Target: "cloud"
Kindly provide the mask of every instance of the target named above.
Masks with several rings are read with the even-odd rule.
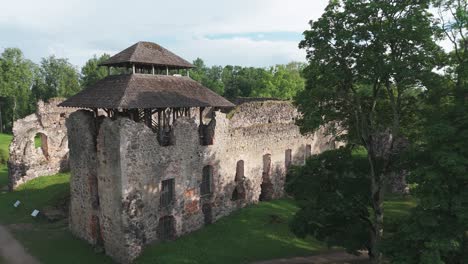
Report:
[[[226,1],[208,0],[188,1],[141,0],[134,2],[129,1],[103,0],[99,1],[89,0],[19,0],[2,2],[2,11],[0,15],[0,48],[13,46],[21,48],[29,58],[37,62],[43,57],[53,54],[62,57],[68,57],[73,64],[81,65],[94,54],[105,52],[113,54],[141,40],[154,41],[190,60],[199,56],[209,64],[233,64],[257,66],[264,66],[296,60],[303,60],[305,55],[297,46],[302,32],[307,29],[309,20],[320,16],[328,0],[311,1],[307,0],[248,0]],[[225,38],[215,38],[221,35],[230,36]]]

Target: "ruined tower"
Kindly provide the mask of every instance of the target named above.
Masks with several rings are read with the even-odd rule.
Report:
[[[253,101],[235,105],[190,78],[187,70],[193,67],[190,63],[155,43],[139,42],[112,57],[101,65],[109,67],[122,67],[127,69],[128,74],[110,75],[65,101],[59,106],[86,108],[70,115],[67,121],[71,177],[70,228],[75,235],[95,245],[102,245],[106,253],[119,262],[128,263],[138,256],[146,244],[175,238],[211,223],[245,205],[282,197],[286,171],[291,164],[302,164],[308,156],[334,146],[333,140],[318,133],[306,136],[301,135],[295,122],[298,112],[289,102],[277,101]],[[230,115],[224,114],[231,109]]]

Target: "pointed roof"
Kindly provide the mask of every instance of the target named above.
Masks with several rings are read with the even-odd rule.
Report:
[[[219,107],[224,108],[235,107],[232,103],[189,77],[181,76],[141,74],[127,74],[123,75],[111,75],[99,81],[58,105],[68,107],[93,108],[128,109],[145,108],[187,107]]]
[[[168,50],[161,46],[155,43],[149,42],[138,42],[115,55],[110,58],[106,61],[100,64],[102,66],[129,66],[132,64],[142,64],[168,67],[171,68],[180,69],[195,68],[192,64]]]

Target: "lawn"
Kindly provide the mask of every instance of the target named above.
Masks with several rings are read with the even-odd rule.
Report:
[[[325,245],[312,238],[304,239],[297,238],[288,230],[288,222],[297,210],[292,200],[284,199],[270,202],[263,202],[240,210],[227,217],[220,220],[213,224],[174,241],[150,245],[135,262],[140,264],[159,263],[243,263],[259,260],[316,254],[326,249]],[[102,253],[98,253],[87,243],[76,238],[69,232],[67,220],[51,223],[42,218],[34,219],[30,215],[33,210],[55,205],[68,198],[69,190],[69,174],[64,173],[51,176],[37,178],[19,187],[16,191],[9,193],[0,193],[0,223],[6,225],[31,254],[45,264],[77,263],[113,263],[111,259]],[[414,202],[411,198],[393,197],[385,203],[386,215],[386,223],[393,223],[395,219],[406,216],[409,208],[414,207]],[[0,170],[0,187],[6,183],[7,173],[6,165],[1,165]],[[8,140],[11,136],[0,135],[0,148],[8,148]],[[21,200],[20,208],[14,208],[13,204],[16,200]]]
[[[8,170],[6,164],[7,159],[8,161],[9,153],[9,145],[12,139],[12,136],[8,134],[0,134],[0,190],[2,190],[8,183]]]

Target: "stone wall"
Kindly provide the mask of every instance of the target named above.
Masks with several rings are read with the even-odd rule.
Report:
[[[55,174],[68,168],[68,145],[67,130],[65,126],[65,121],[69,114],[76,110],[71,108],[63,108],[57,106],[64,99],[55,98],[46,103],[39,101],[37,105],[37,112],[17,121],[13,125],[13,139],[9,149],[10,157],[8,162],[9,172],[9,185],[10,191],[25,182],[40,176]],[[41,138],[42,145],[38,147],[35,146],[35,137],[37,136]]]
[[[128,263],[137,257],[145,245],[154,241],[174,238],[198,229],[246,205],[283,196],[286,168],[291,164],[303,164],[307,156],[336,146],[331,138],[323,136],[320,131],[313,135],[302,136],[294,122],[298,113],[290,103],[278,101],[244,103],[237,107],[228,119],[225,113],[215,112],[213,145],[201,146],[197,118],[180,117],[174,122],[172,146],[160,146],[155,133],[144,125],[125,118],[94,120],[91,112],[81,111],[72,114],[67,122],[72,172],[71,187],[72,198],[70,226],[74,234],[94,244],[103,243],[106,253],[119,262]],[[163,184],[164,180],[173,180],[174,192],[171,204],[163,204]],[[204,170],[211,172],[211,192],[204,195],[200,194]],[[77,138],[85,136],[85,141]],[[97,205],[92,204],[97,200]]]

